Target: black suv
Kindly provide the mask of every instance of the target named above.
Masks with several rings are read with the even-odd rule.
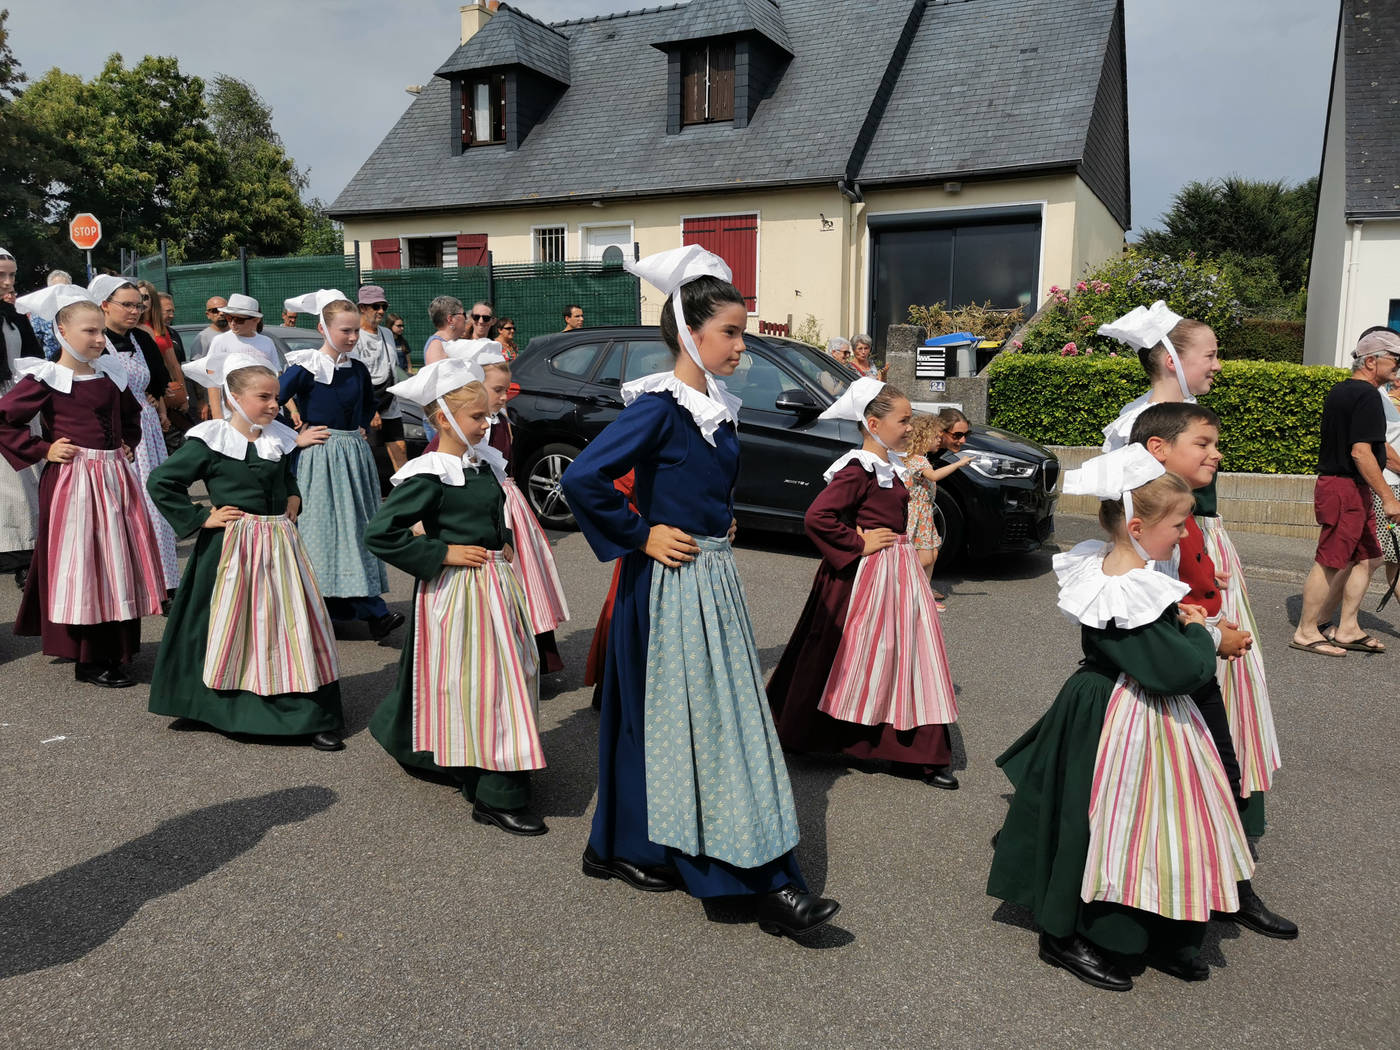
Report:
[[[856,423],[816,418],[857,375],[822,352],[797,342],[749,333],[740,367],[724,382],[743,402],[738,432],[744,457],[735,495],[737,516],[742,527],[801,533],[804,512],[824,485],[823,472],[837,457],[862,443]],[[542,524],[552,528],[572,528],[574,523],[558,481],[581,448],[622,412],[621,384],[641,376],[673,368],[674,359],[655,326],[584,329],[538,337],[512,362],[513,380],[520,390],[509,403],[508,413],[514,429],[514,470]],[[974,426],[965,450],[975,461],[939,484],[936,500],[945,558],[1035,550],[1052,533],[1058,460],[1043,448],[1006,431]]]

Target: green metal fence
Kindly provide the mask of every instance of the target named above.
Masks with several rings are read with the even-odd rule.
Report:
[[[151,281],[174,296],[177,324],[205,322],[204,304],[212,296],[226,297],[235,292],[251,295],[259,301],[267,324],[279,324],[284,299],[322,288],[338,288],[353,299],[357,286],[357,278],[353,257],[338,255],[248,259],[178,265],[165,268],[159,255],[138,259],[136,276]],[[314,323],[308,318],[301,318],[302,327],[312,327]]]

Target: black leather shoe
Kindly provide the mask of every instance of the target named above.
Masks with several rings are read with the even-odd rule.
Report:
[[[390,612],[380,616],[366,619],[371,636],[375,640],[381,640],[394,630],[401,626],[405,623],[405,618],[401,613]]]
[[[133,686],[137,683],[126,672],[121,664],[106,665],[76,663],[75,668],[75,681],[94,685],[104,688],[124,688]]]
[[[539,818],[523,810],[509,810],[493,807],[478,800],[474,804],[471,816],[474,821],[484,824],[493,825],[511,834],[522,836],[536,836],[545,834],[548,830],[546,824]]]
[[[582,873],[588,876],[600,879],[618,878],[637,889],[648,892],[665,892],[679,889],[680,879],[673,869],[661,867],[643,867],[620,858],[602,859],[590,845],[586,849],[582,859]]]
[[[809,933],[827,923],[841,908],[837,901],[799,890],[795,885],[790,884],[777,891],[758,897],[755,903],[755,913],[760,929],[775,936],[785,934],[791,937],[799,937]]]
[[[1078,979],[1095,987],[1112,991],[1130,991],[1133,986],[1131,979],[1123,970],[1103,956],[1098,949],[1082,937],[1075,935],[1065,938],[1057,938],[1042,931],[1039,941],[1039,957],[1049,964],[1066,969]]]
[[[926,773],[923,779],[930,785],[943,790],[959,790],[959,782],[955,775],[945,767]]]
[[[1271,911],[1254,890],[1249,879],[1238,883],[1240,903],[1239,911],[1232,913],[1215,913],[1215,917],[1225,920],[1231,920],[1266,936],[1277,939],[1295,939],[1300,931],[1295,923]]]
[[[1162,972],[1186,982],[1198,982],[1207,980],[1210,975],[1209,966],[1199,958],[1186,959],[1176,958],[1152,958],[1151,965]]]
[[[310,742],[313,748],[322,751],[339,751],[345,749],[345,744],[340,736],[331,732],[323,731],[313,735]]]

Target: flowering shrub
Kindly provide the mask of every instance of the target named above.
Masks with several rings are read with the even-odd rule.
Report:
[[[1210,324],[1223,344],[1243,321],[1243,308],[1235,296],[1230,281],[1215,263],[1191,256],[1179,260],[1130,250],[1100,266],[1069,289],[1051,286],[1050,297],[1037,320],[1010,348],[1023,353],[1047,353],[1070,357],[1119,353],[1123,345],[1098,335],[1096,329],[1133,309],[1163,298],[1176,313]]]

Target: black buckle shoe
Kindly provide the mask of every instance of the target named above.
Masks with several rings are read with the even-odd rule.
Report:
[[[345,750],[345,745],[340,735],[327,731],[315,733],[311,738],[310,744],[315,750],[331,752]]]
[[[1214,913],[1212,917],[1233,921],[1268,937],[1289,940],[1297,938],[1299,931],[1296,924],[1270,910],[1246,880],[1239,885],[1240,909],[1233,913]]]
[[[405,618],[401,613],[390,612],[381,616],[371,617],[366,620],[371,636],[376,641],[381,640],[393,631],[405,623]]]
[[[774,892],[758,897],[755,903],[755,913],[760,929],[775,936],[785,934],[794,938],[804,936],[830,921],[839,910],[841,905],[835,900],[821,897],[817,894],[800,890],[794,885],[790,884]]]
[[[492,825],[511,834],[521,836],[536,836],[545,834],[548,830],[547,825],[539,818],[523,810],[508,810],[494,807],[477,800],[474,804],[471,816],[474,821],[483,824]]]
[[[959,782],[956,776],[945,766],[925,773],[923,778],[926,783],[939,789],[952,791],[959,789]]]
[[[1039,957],[1050,965],[1064,968],[1080,980],[1092,986],[1106,990],[1124,992],[1131,990],[1133,986],[1131,979],[1124,971],[1101,954],[1098,949],[1085,939],[1076,934],[1066,938],[1058,938],[1042,931],[1039,941]]]
[[[116,689],[134,686],[136,682],[126,672],[123,666],[119,664],[106,665],[75,663],[75,681],[100,687]]]
[[[681,884],[678,875],[673,869],[661,867],[643,867],[620,858],[602,859],[590,845],[585,850],[582,860],[582,873],[590,877],[604,879],[618,878],[637,889],[648,892],[666,892],[678,889]]]

